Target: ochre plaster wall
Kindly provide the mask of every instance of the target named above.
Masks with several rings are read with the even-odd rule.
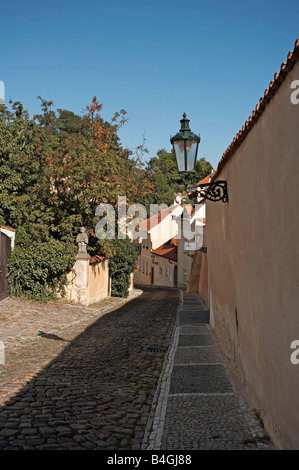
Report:
[[[76,261],[74,268],[75,273],[68,273],[68,284],[66,287],[66,298],[71,302],[82,304],[87,306],[100,300],[110,295],[109,261],[107,259],[92,265],[89,264],[89,260],[83,260],[81,259]]]
[[[207,253],[197,250],[196,250],[194,254],[193,262],[191,268],[190,274],[187,287],[187,293],[194,293],[198,294],[200,298],[206,307],[209,307],[209,293],[208,270],[208,266]],[[206,249],[206,227],[204,227],[203,232],[203,243],[202,247]]]
[[[109,266],[109,261],[105,259],[102,262],[89,266],[89,303],[91,304],[97,302],[102,299],[110,295],[110,289]]]
[[[267,430],[279,449],[299,449],[299,366],[291,363],[291,342],[299,339],[299,189],[299,106],[291,103],[291,82],[299,79],[299,63],[297,62],[248,135],[217,178],[227,180],[229,200],[228,204],[207,201],[207,239],[211,308],[211,322],[229,358],[234,361],[247,387],[252,406],[260,410]]]

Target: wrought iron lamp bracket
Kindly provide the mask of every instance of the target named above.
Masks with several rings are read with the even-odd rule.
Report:
[[[203,188],[201,189],[197,189],[197,191],[198,195],[204,198],[214,202],[222,201],[223,203],[227,203],[228,201],[227,182],[223,180],[219,180],[211,183],[201,184],[203,185],[199,185],[195,188]]]

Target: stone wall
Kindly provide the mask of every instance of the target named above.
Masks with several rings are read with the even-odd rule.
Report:
[[[194,256],[187,287],[187,293],[194,293],[198,294],[205,306],[209,308],[209,301],[210,303],[209,294],[208,266],[208,261],[207,254],[204,250],[206,249],[206,229],[204,226],[203,231],[203,243],[202,247],[203,251],[197,250],[194,252]]]
[[[298,189],[299,173],[299,104],[291,103],[292,83],[299,78],[299,65],[297,61],[265,106],[258,119],[229,159],[225,158],[215,179],[227,180],[229,203],[207,201],[206,227],[207,233],[207,251],[209,270],[211,324],[215,330],[229,359],[234,363],[247,389],[252,405],[260,411],[267,430],[277,447],[283,449],[299,449],[299,364],[295,365],[290,361],[292,341],[299,340],[298,310],[299,306],[299,245],[298,241],[299,225],[299,193]]]
[[[97,302],[110,295],[110,288],[109,265],[108,260],[102,257],[98,257],[98,259],[93,258],[91,259],[77,259],[73,269],[74,271],[68,275],[69,282],[66,288],[66,298],[71,302],[82,304],[87,306]]]

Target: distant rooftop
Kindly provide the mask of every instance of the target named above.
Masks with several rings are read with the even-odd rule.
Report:
[[[178,242],[177,238],[172,238],[157,249],[150,251],[154,254],[174,261],[177,261],[177,250]]]

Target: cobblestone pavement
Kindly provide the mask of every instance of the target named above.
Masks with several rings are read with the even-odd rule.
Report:
[[[42,304],[11,299],[0,302],[0,339],[5,345],[5,364],[0,364],[0,450],[12,449],[53,450],[59,449],[84,450],[173,450],[274,449],[252,410],[245,403],[228,374],[214,334],[208,323],[209,314],[196,297],[176,290],[150,288],[135,292],[138,296],[126,302],[113,299],[88,307],[64,304]]]
[[[156,399],[155,409],[149,421],[142,447],[148,450],[242,450],[275,449],[263,428],[257,413],[246,404],[225,364],[224,357],[213,331],[209,324],[209,313],[200,302],[198,296],[184,293],[182,296],[177,318],[173,344],[168,356],[161,381],[159,395]]]
[[[143,292],[140,296],[125,303],[106,303],[91,308],[61,304],[41,304],[11,299],[6,299],[0,303],[0,340],[5,344],[5,363],[0,365],[0,449],[31,449],[35,450],[74,449],[136,450],[140,449],[166,352],[171,343],[180,293],[176,290],[150,290]]]

